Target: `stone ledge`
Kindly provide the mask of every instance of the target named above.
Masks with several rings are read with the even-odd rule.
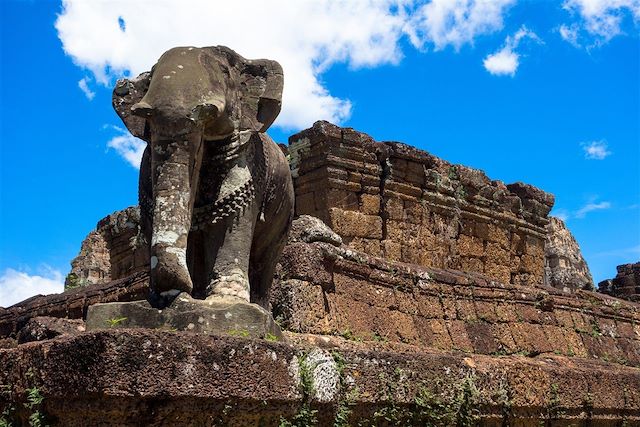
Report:
[[[98,303],[132,301],[145,299],[148,292],[148,271],[141,271],[125,278],[105,283],[71,289],[60,294],[42,295],[37,295],[7,308],[0,307],[0,338],[15,337],[31,318],[42,316],[47,316],[74,319],[81,319],[85,317],[89,306]]]
[[[0,350],[0,384],[7,386],[0,397],[0,412],[12,404],[16,409],[13,416],[23,421],[36,411],[52,425],[254,425],[277,426],[282,419],[304,418],[317,409],[318,426],[333,425],[336,416],[352,424],[365,420],[377,425],[424,425],[440,415],[456,423],[464,416],[478,417],[479,425],[493,426],[504,425],[537,426],[541,420],[553,420],[551,425],[638,425],[640,421],[640,369],[584,359],[553,356],[530,358],[519,356],[496,357],[425,351],[416,347],[397,345],[368,349],[333,338],[292,335],[290,344],[231,337],[214,337],[185,332],[167,332],[123,329],[93,332],[23,345],[11,350]],[[28,389],[35,390],[45,399],[40,405],[29,410],[24,404]]]
[[[640,367],[640,305],[586,291],[569,294],[550,287],[529,287],[504,284],[478,273],[433,269],[375,258],[353,250],[317,242],[290,244],[285,248],[271,295],[273,314],[285,329],[299,333],[339,335],[355,340],[400,342],[428,348],[491,355],[520,354],[544,354],[587,357],[625,365]]]

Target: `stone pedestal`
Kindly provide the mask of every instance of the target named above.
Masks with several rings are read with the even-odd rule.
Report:
[[[185,292],[176,297],[171,306],[161,310],[152,307],[146,300],[129,302],[119,302],[95,304],[88,308],[86,323],[87,330],[118,328],[137,328],[160,329],[175,331],[188,331],[207,334],[275,339],[283,341],[283,336],[279,326],[275,323],[270,313],[260,306],[235,299],[220,298],[207,300],[200,300],[194,299]]]

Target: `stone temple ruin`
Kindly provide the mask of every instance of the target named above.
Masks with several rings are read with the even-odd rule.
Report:
[[[61,295],[36,296],[0,312],[0,383],[6,386],[0,397],[1,416],[26,425],[31,417],[53,425],[180,425],[343,426],[354,425],[515,426],[562,425],[607,426],[640,425],[640,319],[638,265],[621,266],[615,279],[600,284],[600,293],[593,292],[593,280],[575,239],[560,220],[549,216],[554,196],[525,183],[505,184],[487,177],[482,171],[451,164],[424,151],[398,142],[377,142],[364,133],[321,121],[289,138],[289,144],[281,147],[289,161],[295,195],[295,218],[275,272],[267,306],[283,334],[253,334],[227,311],[223,328],[202,333],[197,315],[193,323],[157,328],[131,328],[125,315],[88,322],[87,315],[96,304],[144,302],[149,292],[149,248],[138,206],[106,216],[86,238],[67,278],[67,291]]]

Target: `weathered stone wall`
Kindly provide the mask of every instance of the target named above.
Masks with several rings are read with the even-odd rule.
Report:
[[[555,426],[636,426],[640,424],[640,369],[592,360],[551,355],[534,358],[519,356],[490,356],[433,352],[406,345],[392,349],[381,343],[378,348],[318,340],[323,346],[312,345],[301,337],[291,337],[289,344],[231,337],[214,337],[192,333],[143,330],[104,330],[25,344],[10,350],[0,350],[0,385],[0,413],[13,425],[87,426],[330,426],[518,426],[522,427]],[[28,402],[29,394],[43,399]]]
[[[482,274],[428,268],[387,261],[323,242],[309,243],[288,244],[284,252],[278,279],[272,292],[273,314],[285,329],[300,333],[339,335],[353,340],[399,342],[442,350],[486,354],[558,354],[606,360],[612,363],[640,366],[640,306],[587,291],[568,294],[556,289],[502,284]]]
[[[547,227],[547,238],[545,248],[545,267],[544,284],[550,286],[567,291],[574,291],[578,289],[591,290],[595,289],[592,276],[588,266],[581,253],[580,247],[572,234],[561,219],[554,217],[549,217],[549,223]]]
[[[617,266],[617,274],[615,278],[603,281],[598,284],[599,292],[626,299],[633,301],[640,301],[640,262],[632,264],[625,264]]]
[[[326,122],[316,122],[313,127],[290,137],[290,151],[296,196],[296,213],[318,216],[337,232],[350,247],[374,256],[425,266],[484,273],[502,282],[529,286],[543,283],[547,216],[554,202],[553,196],[526,184],[518,183],[507,185],[499,181],[490,180],[482,171],[452,164],[415,148],[397,142],[376,142],[367,135],[349,128],[341,128]]]
[[[143,241],[140,229],[140,211],[136,205],[111,214],[99,221],[95,230],[90,233],[82,243],[79,255],[71,261],[72,268],[65,281],[65,289],[94,284],[110,282],[147,269],[149,256],[147,246]]]
[[[285,326],[287,343],[180,332],[122,329],[85,332],[82,322],[39,317],[45,316],[81,318],[91,303],[143,299],[147,291],[148,275],[140,272],[124,280],[74,289],[59,295],[36,297],[0,312],[0,333],[11,338],[0,341],[0,384],[7,385],[0,394],[0,417],[24,426],[33,416],[45,425],[79,425],[245,425],[264,426],[301,425],[460,425],[499,426],[579,425],[606,426],[640,424],[640,305],[580,290],[571,295],[550,287],[532,287],[500,283],[483,274],[421,267],[373,257],[341,245],[341,239],[313,218],[303,217],[296,221],[278,271],[271,299],[276,318]],[[40,404],[29,403],[27,396],[35,391],[44,398]]]

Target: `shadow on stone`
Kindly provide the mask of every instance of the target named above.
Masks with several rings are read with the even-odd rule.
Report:
[[[282,341],[283,336],[279,326],[275,322],[270,313],[258,305],[240,301],[235,299],[226,299],[222,298],[203,300],[194,299],[186,293],[180,293],[169,307],[159,310],[151,306],[148,301],[119,302],[96,304],[89,307],[86,322],[87,330],[118,328],[138,328],[159,329],[173,331],[187,331],[217,335],[228,335],[245,337],[264,338]]]

